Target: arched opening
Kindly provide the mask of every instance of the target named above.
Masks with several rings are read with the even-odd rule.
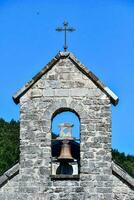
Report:
[[[78,178],[79,173],[80,161],[80,120],[78,114],[73,110],[65,108],[64,108],[57,110],[52,117],[51,128],[51,136],[52,140],[51,144],[52,172],[52,177],[59,178]]]

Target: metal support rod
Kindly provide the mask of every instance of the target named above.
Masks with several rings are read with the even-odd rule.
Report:
[[[56,28],[56,31],[60,32],[64,31],[64,51],[66,52],[68,48],[67,43],[67,32],[71,32],[75,31],[75,29],[71,27],[68,27],[68,22],[64,21],[63,25],[64,27],[65,28],[60,27]]]

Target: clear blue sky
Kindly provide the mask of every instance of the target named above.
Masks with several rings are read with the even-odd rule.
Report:
[[[59,114],[58,114],[53,118],[52,122],[52,126],[51,128],[53,133],[55,133],[58,137],[60,134],[60,129],[59,124],[66,123],[66,122],[74,126],[71,128],[72,136],[73,138],[80,139],[80,123],[79,119],[76,115],[75,113],[66,111],[64,112],[63,112]]]
[[[68,34],[68,42],[69,50],[77,56],[77,58],[91,70],[107,85],[119,96],[120,100],[118,107],[112,107],[113,122],[112,146],[124,152],[134,154],[134,0],[95,0],[86,0],[82,1],[78,0],[56,0],[58,1],[46,0],[0,0],[0,116],[6,120],[19,119],[19,107],[14,104],[12,100],[12,95],[37,73],[59,50],[62,50],[63,42],[63,34],[55,32],[55,27],[62,25],[62,23],[65,19],[69,21],[70,25],[75,27],[77,32]]]

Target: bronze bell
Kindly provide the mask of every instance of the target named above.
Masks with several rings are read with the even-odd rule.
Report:
[[[63,140],[62,143],[61,147],[60,156],[59,155],[58,160],[65,160],[63,161],[67,160],[65,161],[69,160],[69,161],[73,160],[73,158],[71,154],[71,145],[69,144],[69,140]]]

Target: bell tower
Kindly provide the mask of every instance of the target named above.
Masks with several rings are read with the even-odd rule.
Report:
[[[33,200],[41,199],[46,200],[58,199],[56,200],[64,199],[90,200],[112,199],[112,181],[111,158],[111,104],[117,105],[118,101],[118,97],[106,86],[90,71],[82,65],[72,53],[68,52],[60,52],[29,82],[13,96],[15,102],[20,104],[21,113],[20,118],[20,179],[19,186],[22,199]],[[65,111],[69,111],[76,114],[80,122],[80,135],[79,142],[72,131],[74,127],[69,121],[64,121],[59,125],[60,129],[58,135],[53,135],[51,127],[53,118],[57,115]]]

